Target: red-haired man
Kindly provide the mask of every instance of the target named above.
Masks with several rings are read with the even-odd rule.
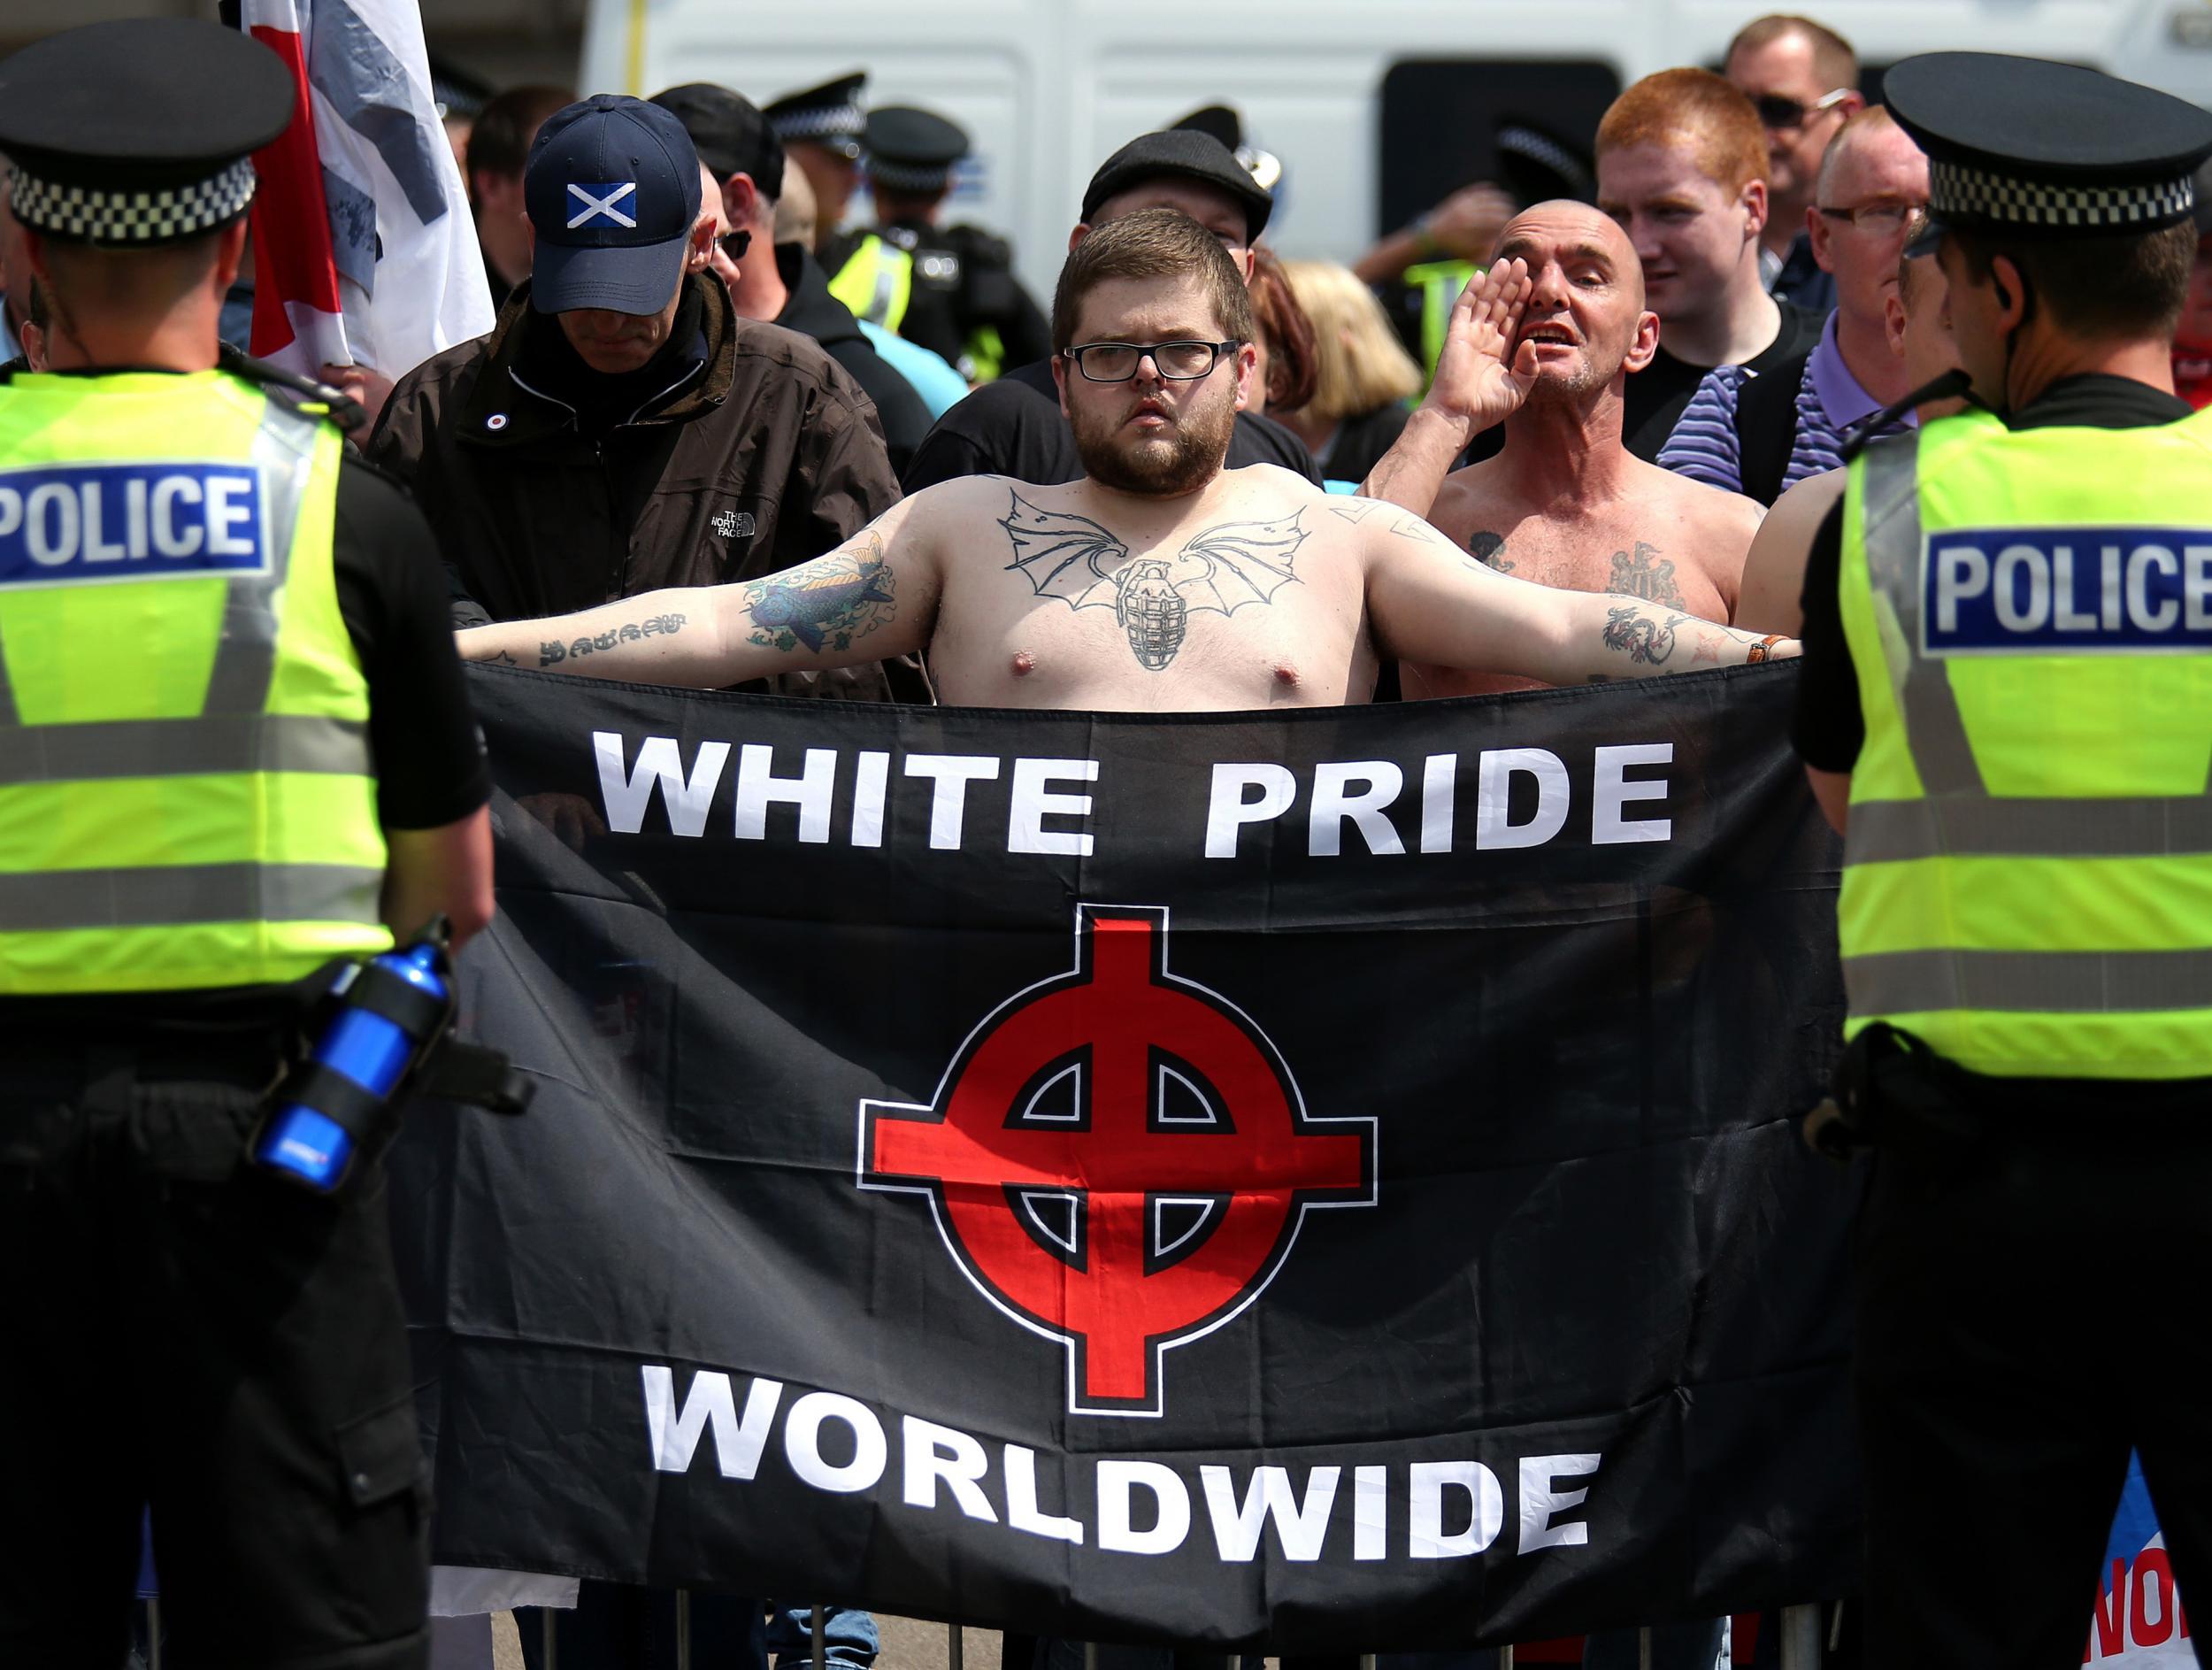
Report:
[[[1617,98],[1600,123],[1596,146],[1599,206],[1625,230],[1641,263],[1647,305],[1661,319],[1660,342],[1650,365],[1628,379],[1624,431],[1629,451],[1647,461],[1655,459],[1705,372],[1722,365],[1742,365],[1756,373],[1804,356],[1818,342],[1820,317],[1767,294],[1760,269],[1761,236],[1767,221],[1767,139],[1756,111],[1747,97],[1719,75],[1684,67],[1645,77]]]

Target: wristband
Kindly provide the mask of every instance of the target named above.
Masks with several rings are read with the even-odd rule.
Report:
[[[1747,656],[1747,665],[1763,663],[1771,659],[1771,651],[1774,646],[1786,638],[1787,635],[1776,634],[1767,635],[1759,643],[1749,647]]]

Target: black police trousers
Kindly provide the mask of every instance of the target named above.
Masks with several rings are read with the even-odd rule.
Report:
[[[2132,1447],[2139,1451],[2184,1605],[2212,1623],[2212,1106],[2147,1114],[2123,1092],[2103,1101],[2076,1081],[2056,1104],[2034,1081],[1993,1091],[1933,1143],[1882,1141],[1857,1233],[1858,1291],[1854,1374],[1866,1489],[1866,1664],[1886,1670],[2078,1670],[2090,1638],[2104,1554]]]
[[[415,1670],[427,1662],[427,1493],[380,1166],[369,1168],[335,1201],[288,1185],[242,1164],[245,1144],[280,1058],[273,1029],[77,1046],[10,1030],[0,1043],[0,1665],[41,1670],[119,1670],[127,1658],[143,1515],[149,1508],[169,1666],[194,1670]]]

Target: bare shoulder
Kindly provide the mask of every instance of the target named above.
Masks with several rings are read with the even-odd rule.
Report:
[[[1848,473],[1840,469],[1806,478],[1793,486],[1779,497],[1760,527],[1746,559],[1736,623],[1752,630],[1797,633],[1802,628],[1801,593],[1808,557],[1816,531],[1841,496]]]
[[[1686,531],[1694,534],[1704,549],[1726,552],[1732,560],[1741,558],[1767,513],[1764,506],[1749,496],[1719,489],[1655,466],[1646,465],[1640,473],[1646,492]]]
[[[1456,545],[1464,545],[1476,533],[1494,527],[1501,519],[1493,480],[1493,461],[1487,460],[1455,470],[1445,478],[1433,503],[1429,519],[1436,528]]]

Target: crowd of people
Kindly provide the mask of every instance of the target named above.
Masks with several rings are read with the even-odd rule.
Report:
[[[968,136],[936,112],[865,104],[862,74],[757,102],[733,88],[692,82],[643,98],[511,88],[453,123],[496,326],[420,364],[349,378],[361,451],[413,500],[436,542],[464,657],[558,672],[829,698],[1087,709],[1220,710],[1458,695],[1736,666],[1794,653],[1809,552],[1844,495],[1843,463],[1866,439],[1905,433],[1962,398],[1943,270],[1914,243],[1930,210],[1930,158],[1888,109],[1867,104],[1849,43],[1812,19],[1773,15],[1746,25],[1715,71],[1671,68],[1624,89],[1585,144],[1523,134],[1512,179],[1471,181],[1348,265],[1282,258],[1266,239],[1281,164],[1248,145],[1217,106],[1104,156],[1070,218],[1069,258],[1048,309],[1024,288],[1004,241],[947,213]],[[34,370],[85,359],[12,215],[0,214],[0,307],[8,350]],[[651,1599],[590,1583],[557,1629],[566,1664],[642,1666],[660,1628]],[[688,1616],[699,1650],[805,1658],[812,1619],[789,1604],[699,1597]],[[2196,264],[2171,346],[2174,388],[2196,408],[2212,404],[2212,208],[2200,196]],[[1709,1670],[1728,1650],[1723,1620],[1662,1630],[1647,1660],[1660,1670]],[[1236,561],[1269,576],[1210,615],[1179,593],[1179,568]],[[867,1614],[843,1610],[825,1620],[830,1658],[865,1666],[878,1648]],[[1586,1664],[1636,1663],[1635,1633],[1593,1635]],[[1028,555],[1044,539],[1087,568],[1047,585]],[[1068,1643],[1027,1645],[1037,1664],[1063,1662]],[[864,180],[873,218],[848,212]]]

